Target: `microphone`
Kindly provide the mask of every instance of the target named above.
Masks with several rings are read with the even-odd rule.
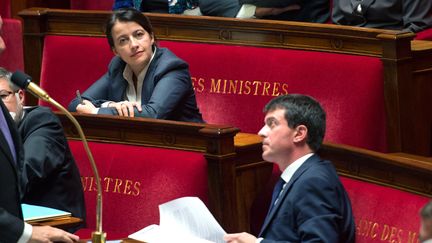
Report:
[[[20,88],[26,90],[30,91],[33,95],[46,101],[49,102],[50,98],[48,94],[41,88],[37,85],[32,82],[32,78],[28,75],[20,71],[17,71],[13,73],[11,77],[11,81]]]
[[[64,113],[70,120],[74,125],[78,132],[81,139],[91,165],[93,173],[95,177],[97,189],[96,221],[96,230],[92,234],[92,243],[106,243],[106,232],[102,232],[102,189],[99,175],[97,167],[92,154],[88,145],[87,140],[81,127],[77,120],[73,117],[71,113],[68,111],[60,104],[53,99],[40,87],[36,84],[32,82],[32,78],[28,75],[20,71],[15,71],[11,77],[11,81],[16,85],[22,89],[26,90],[33,94],[35,97],[40,98],[48,102],[53,105]]]

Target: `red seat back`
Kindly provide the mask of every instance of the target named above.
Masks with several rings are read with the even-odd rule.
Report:
[[[415,38],[417,40],[426,40],[431,41],[432,39],[432,28],[428,28],[428,29],[422,31],[417,33],[417,34]]]
[[[419,211],[429,200],[429,198],[415,194],[402,191],[395,189],[345,177],[341,177],[342,182],[350,197],[356,224],[356,243],[362,243],[385,242],[417,242],[420,222]]]
[[[17,70],[24,70],[23,44],[22,30],[21,21],[14,19],[10,19],[2,17],[3,21],[2,33],[2,37],[4,40],[6,47],[4,51],[0,56],[0,66],[5,68],[13,72]]]
[[[85,90],[98,79],[107,71],[109,62],[113,56],[106,38],[67,36],[45,36],[42,62],[40,86],[44,89],[58,102],[66,108],[75,95],[77,88],[82,92]],[[50,106],[44,100],[39,100],[40,105]]]
[[[7,18],[11,18],[11,0],[0,0],[0,15],[3,19]]]
[[[322,52],[305,51],[285,49],[227,45],[217,44],[205,44],[185,42],[161,41],[159,45],[167,47],[180,57],[189,63],[199,106],[204,118],[207,122],[219,124],[229,124],[238,127],[244,132],[257,133],[263,124],[263,115],[261,111],[266,103],[275,96],[288,93],[300,93],[313,96],[322,104],[327,113],[327,128],[325,140],[333,142],[352,145],[379,151],[385,151],[386,145],[386,124],[383,83],[383,66],[379,58]],[[374,134],[373,138],[369,134]]]
[[[114,0],[103,0],[99,1],[91,0],[72,0],[71,3],[71,9],[84,10],[111,10],[114,2]]]
[[[161,41],[159,46],[165,46],[190,64],[190,70],[197,97],[197,101],[204,118],[208,123],[232,125],[238,127],[244,132],[256,133],[262,127],[264,115],[261,111],[265,104],[275,96],[288,93],[301,93],[313,96],[323,105],[327,113],[327,130],[325,139],[332,142],[346,144],[385,152],[386,144],[386,124],[383,83],[383,66],[379,58],[331,53],[272,48],[166,41]],[[105,38],[61,36],[46,36],[42,65],[41,86],[66,107],[74,96],[77,89],[84,90],[105,73],[112,54]]]
[[[91,142],[90,146],[101,178],[103,193],[103,227],[109,234],[124,237],[150,224],[159,224],[159,214],[158,205],[177,198],[187,196],[197,196],[206,203],[208,202],[207,163],[202,153],[167,149],[152,148],[139,146]],[[80,171],[84,190],[87,215],[87,228],[95,229],[96,186],[94,177],[86,155],[80,141],[69,141],[71,149]]]

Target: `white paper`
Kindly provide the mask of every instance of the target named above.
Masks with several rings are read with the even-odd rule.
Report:
[[[64,217],[71,216],[71,214],[72,213],[61,210],[42,206],[36,205],[25,204],[21,204],[21,209],[22,207],[24,221],[29,222],[27,223],[42,221],[46,220],[59,218]]]
[[[151,225],[133,234],[129,235],[129,238],[150,243],[186,242],[199,243],[207,243],[211,242],[220,243],[224,243],[223,239],[223,235],[226,234],[222,227],[221,227],[202,201],[196,197],[184,197],[163,204],[159,206],[160,216],[160,226],[156,225]]]

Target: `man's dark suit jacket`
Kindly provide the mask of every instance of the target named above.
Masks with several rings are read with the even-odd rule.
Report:
[[[406,30],[414,32],[418,32],[426,29],[432,27],[432,0],[372,0],[368,1],[348,0],[333,0],[332,20],[336,24],[385,29],[402,30]],[[362,12],[355,11],[360,3],[362,6]]]
[[[200,10],[204,16],[209,16],[230,17],[235,18],[241,7],[241,6],[238,1],[239,0],[199,0],[199,4]]]
[[[176,56],[166,48],[158,48],[152,61],[149,66],[143,82],[141,102],[142,106],[142,112],[138,112],[135,108],[135,115],[139,117],[144,117],[180,121],[199,122],[203,122],[201,114],[198,109],[194,92],[188,68],[188,64]],[[128,84],[123,75],[126,64],[122,59],[116,56],[111,61],[108,72],[83,93],[82,97],[92,102],[96,107],[100,107],[104,102],[109,101],[119,102],[124,100]],[[100,108],[98,114],[106,114],[117,115],[117,111],[113,108]],[[68,106],[69,111],[75,111],[79,101],[75,98]]]
[[[313,155],[296,171],[291,179],[287,184],[279,198],[278,202],[273,207],[265,219],[260,235],[264,239],[261,243],[278,242],[315,242],[342,243],[355,242],[355,226],[350,201],[331,162],[322,160],[317,155]]]
[[[328,21],[330,17],[330,4],[328,0],[200,0],[200,8],[203,15],[218,16],[231,17],[235,17],[243,4],[252,4],[258,7],[271,7],[280,8],[295,4],[300,5],[300,10],[290,11],[274,16],[267,16],[266,19],[285,20],[292,21],[311,22],[324,23]]]
[[[25,115],[18,125],[18,129],[24,145],[24,157],[22,173],[23,182],[22,198],[22,202],[32,204],[50,207],[71,212],[73,216],[78,217],[85,220],[85,209],[83,189],[78,169],[71,153],[60,122],[56,115],[48,107],[32,107],[24,109]]]
[[[3,133],[0,130],[0,183],[1,187],[0,192],[0,242],[17,242],[23,232],[24,227],[24,223],[22,219],[22,214],[19,195],[19,176],[18,169],[14,161],[8,144],[4,137]],[[17,161],[19,162],[21,148],[19,136],[14,123],[2,101],[0,99],[0,105],[5,117],[12,136],[17,153]]]

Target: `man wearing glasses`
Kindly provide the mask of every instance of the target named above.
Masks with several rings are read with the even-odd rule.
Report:
[[[22,212],[20,202],[19,174],[18,169],[21,163],[21,157],[22,147],[20,138],[16,129],[15,125],[3,103],[3,97],[0,102],[0,185],[2,185],[0,192],[0,238],[1,242],[14,242],[23,243],[27,242],[31,243],[36,242],[51,242],[55,241],[71,243],[79,240],[79,237],[59,229],[47,226],[32,226],[24,222],[22,218]],[[1,30],[3,22],[0,15],[0,54],[5,48],[5,44],[1,36]],[[11,95],[6,92],[4,97],[8,99]]]
[[[23,143],[24,149],[24,158],[21,173],[22,185],[21,198],[23,203],[39,205],[58,209],[71,212],[74,217],[85,219],[85,209],[83,191],[78,169],[73,158],[63,131],[61,123],[57,117],[49,108],[40,106],[28,107],[23,108],[24,100],[24,92],[11,82],[11,73],[0,67],[0,96],[1,98],[18,127],[18,131]]]

